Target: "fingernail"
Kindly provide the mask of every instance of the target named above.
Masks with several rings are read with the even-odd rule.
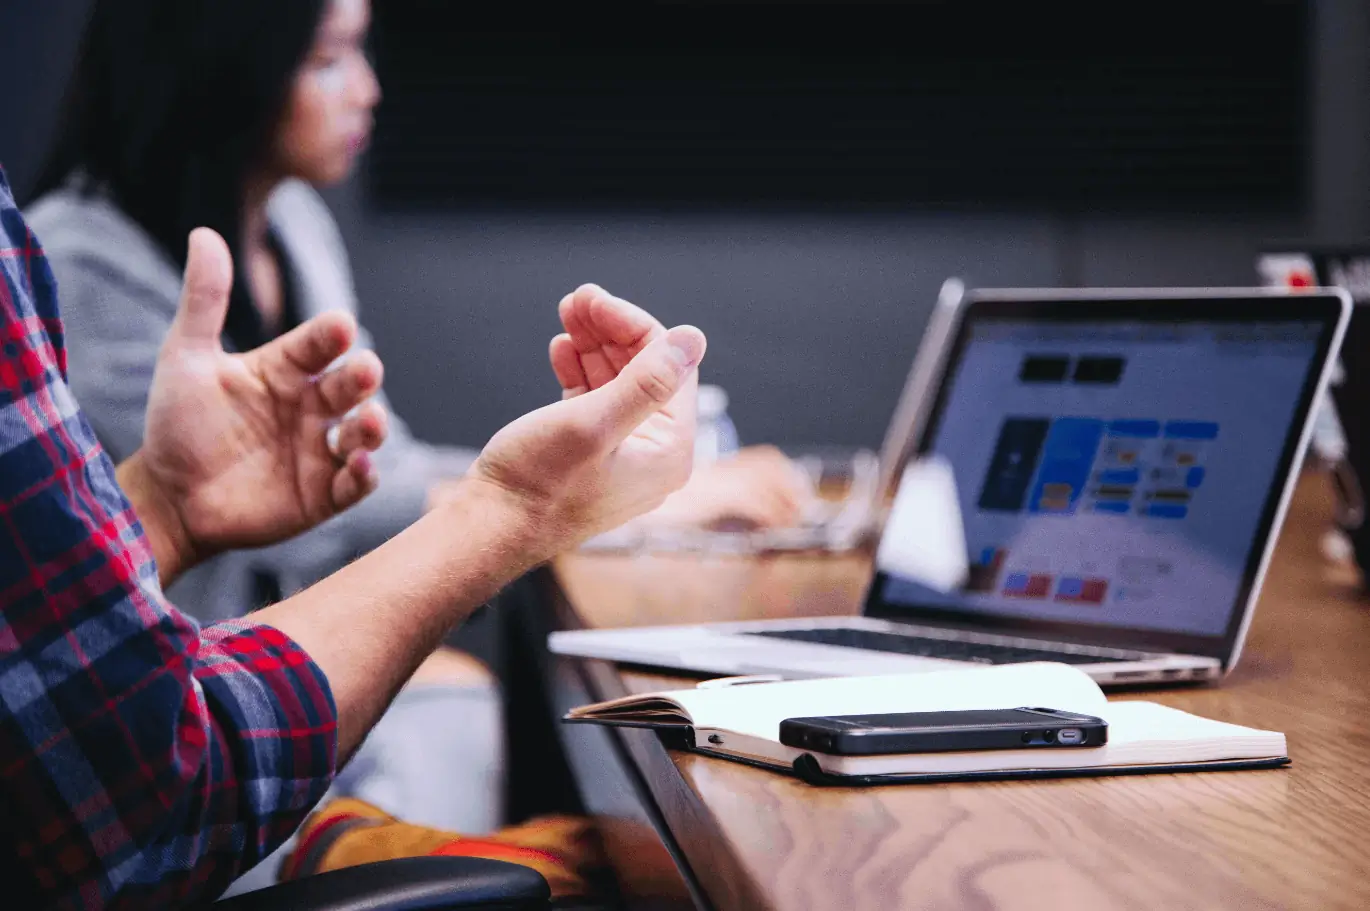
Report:
[[[670,330],[667,335],[668,346],[672,357],[681,368],[690,368],[696,366],[702,359],[705,348],[705,339],[699,331],[690,327],[677,327]]]
[[[369,481],[374,483],[378,481],[378,473],[370,454],[365,451],[360,451],[357,457],[356,463],[358,468],[360,468]]]

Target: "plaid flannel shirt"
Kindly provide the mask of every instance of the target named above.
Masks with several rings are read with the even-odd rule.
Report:
[[[335,768],[336,714],[327,679],[302,649],[278,630],[242,621],[201,628],[165,601],[144,531],[66,383],[66,359],[54,279],[0,172],[0,634],[0,906],[80,908],[170,907],[213,899],[239,874],[287,838],[327,788]]]

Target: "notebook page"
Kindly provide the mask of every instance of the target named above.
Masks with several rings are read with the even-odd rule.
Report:
[[[686,710],[697,728],[718,729],[778,741],[780,721],[793,717],[1006,708],[1034,706],[1101,716],[1108,702],[1095,682],[1082,672],[1062,663],[1032,663],[883,676],[834,678],[671,692],[669,697]]]
[[[1130,763],[1167,760],[1194,761],[1210,758],[1244,757],[1254,755],[1282,756],[1286,751],[1284,734],[1241,726],[1198,716],[1159,704],[1147,702],[1121,702],[1110,704],[1104,717],[1110,724],[1109,741],[1115,760]]]
[[[992,771],[1182,765],[1196,763],[1280,758],[1288,755],[1284,735],[1216,721],[1150,702],[1111,703],[1097,713],[1109,723],[1109,743],[1097,748],[976,751],[860,757],[815,755],[821,767],[830,772],[847,775],[875,775],[925,773],[947,774]],[[782,746],[759,743],[740,744],[784,766],[800,752]]]

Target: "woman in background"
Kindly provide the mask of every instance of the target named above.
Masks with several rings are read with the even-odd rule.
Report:
[[[213,227],[233,251],[235,273],[225,344],[240,351],[259,346],[326,309],[357,310],[348,258],[335,223],[315,189],[345,179],[367,143],[380,90],[364,50],[371,9],[365,0],[98,0],[85,40],[61,130],[28,215],[62,288],[72,386],[102,442],[117,462],[140,446],[148,391],[156,356],[176,309],[188,233],[197,226]],[[503,743],[498,691],[479,663],[446,649],[421,669],[334,787],[413,822],[468,832],[485,832],[498,825]],[[270,549],[225,554],[188,574],[169,592],[178,605],[204,622],[234,617],[295,592],[410,525],[474,459],[476,451],[425,444],[392,413],[389,440],[376,456],[381,488],[359,506],[305,536]],[[659,521],[703,523],[739,518],[753,525],[787,525],[798,517],[802,492],[777,453],[761,452],[702,472],[660,512]]]

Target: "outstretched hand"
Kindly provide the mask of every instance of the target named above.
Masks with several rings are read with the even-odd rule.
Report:
[[[590,284],[563,298],[558,311],[565,331],[552,340],[549,356],[564,399],[522,417],[495,434],[467,476],[498,489],[532,520],[536,540],[531,544],[544,558],[661,505],[667,495],[685,483],[691,472],[695,432],[697,369],[707,347],[703,333],[689,325],[668,330],[645,311]]]
[[[228,245],[211,230],[193,231],[179,309],[159,355],[148,404],[144,445],[119,471],[152,538],[164,579],[200,559],[222,549],[265,545],[296,535],[358,502],[378,485],[370,456],[387,434],[387,414],[372,398],[382,383],[382,365],[374,352],[359,350],[334,369],[328,369],[355,342],[356,324],[348,314],[322,314],[263,347],[244,354],[227,354],[221,344],[233,273]]]

